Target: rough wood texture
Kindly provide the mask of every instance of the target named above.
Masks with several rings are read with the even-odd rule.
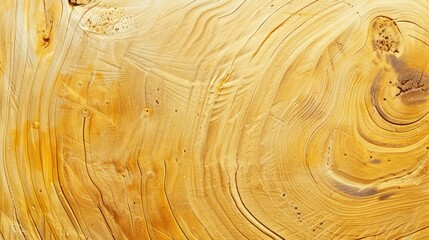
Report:
[[[185,0],[0,0],[0,239],[319,239],[429,239],[429,115],[429,5],[426,0],[404,1],[370,0],[331,1]]]

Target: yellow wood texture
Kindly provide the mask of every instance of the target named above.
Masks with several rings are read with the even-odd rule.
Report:
[[[0,0],[0,239],[328,239],[429,239],[429,44],[429,3],[425,0],[322,0],[212,0]]]

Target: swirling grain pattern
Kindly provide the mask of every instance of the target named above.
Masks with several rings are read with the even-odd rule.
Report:
[[[429,239],[429,3],[424,0],[397,1],[375,0],[226,1],[156,0],[1,0],[0,8],[0,239]]]

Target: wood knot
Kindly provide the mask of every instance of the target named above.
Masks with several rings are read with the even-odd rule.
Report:
[[[81,116],[84,118],[88,118],[90,115],[90,110],[89,109],[85,107],[85,108],[82,109]]]
[[[87,4],[91,2],[91,0],[68,0],[69,5],[73,7],[86,5]]]
[[[371,36],[373,49],[383,51],[381,52],[397,54],[402,52],[402,48],[401,37],[400,31],[395,22],[391,19],[387,17],[383,16],[379,16],[374,19],[370,27],[370,34]]]
[[[51,15],[48,15],[46,20],[45,18],[42,23],[38,26],[38,33],[37,31],[38,37],[38,41],[37,50],[40,52],[42,52],[49,47],[51,42],[51,38],[53,26],[53,20]]]
[[[32,123],[32,127],[35,129],[38,129],[39,127],[39,123],[40,122],[36,121]]]

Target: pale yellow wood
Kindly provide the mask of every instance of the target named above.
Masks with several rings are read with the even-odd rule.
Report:
[[[429,123],[429,4],[426,0],[394,1],[381,0],[351,1],[173,0],[0,0],[0,239],[425,239],[429,239],[429,182],[428,176]]]

